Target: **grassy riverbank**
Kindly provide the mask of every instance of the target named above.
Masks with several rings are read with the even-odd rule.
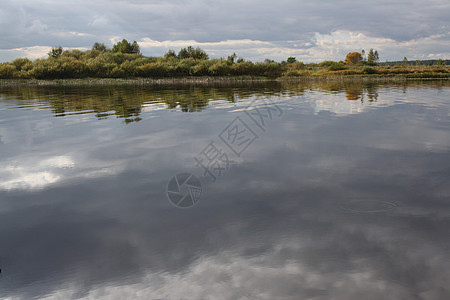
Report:
[[[62,85],[146,85],[159,85],[182,84],[227,84],[245,82],[259,82],[270,81],[293,82],[337,81],[362,81],[385,82],[415,80],[448,80],[448,76],[430,73],[420,73],[421,77],[414,74],[390,75],[315,75],[305,76],[286,76],[277,78],[244,76],[238,77],[233,76],[219,77],[195,77],[151,78],[93,78],[71,79],[0,79],[0,86],[35,85],[45,86]]]

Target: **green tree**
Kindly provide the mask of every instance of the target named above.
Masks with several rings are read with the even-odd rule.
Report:
[[[131,46],[131,53],[136,54],[140,54],[141,52],[140,53],[140,48],[139,44],[135,41],[134,40]]]
[[[136,41],[132,41],[134,42],[131,44],[125,39],[121,40],[123,41],[117,43],[113,46],[112,50],[116,53],[120,52],[121,53],[140,54],[140,47]]]
[[[189,58],[189,53],[187,49],[186,48],[182,48],[182,50],[181,48],[178,54],[178,58],[180,59],[184,59]]]
[[[104,43],[101,43],[95,42],[92,48],[92,50],[97,50],[101,52],[106,52],[107,50],[107,48]]]
[[[199,60],[208,59],[208,56],[206,52],[200,48],[198,47],[194,49],[192,46],[188,46],[187,48],[183,48],[179,51],[178,56],[179,59],[184,59],[191,58]]]
[[[370,64],[377,64],[375,63],[379,60],[379,56],[377,50],[374,51],[371,47],[371,49],[369,51],[367,58],[367,62]]]
[[[236,53],[232,53],[234,54],[230,56],[228,56],[227,61],[228,64],[231,65],[234,63],[237,57]]]
[[[437,67],[438,66],[445,66],[445,64],[444,60],[440,59],[436,62]]]
[[[289,64],[297,62],[296,58],[294,57],[288,57],[287,60],[288,65]]]
[[[48,56],[52,58],[57,58],[61,56],[63,52],[63,48],[60,46],[56,47],[54,47],[48,52]]]
[[[402,61],[403,65],[407,65],[408,64],[408,60],[405,56],[404,59]]]
[[[173,57],[174,58],[178,57],[177,56],[175,52],[176,51],[170,50],[168,50],[166,54],[165,52],[164,59],[166,59],[166,60]]]
[[[205,51],[198,47],[196,49],[191,52],[190,53],[190,57],[195,58],[193,59],[205,60],[209,58],[206,52]]]

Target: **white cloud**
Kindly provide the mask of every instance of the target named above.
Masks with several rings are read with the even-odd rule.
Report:
[[[30,174],[26,174],[22,168],[18,168],[14,170],[17,177],[11,179],[0,183],[0,189],[8,190],[19,189],[28,189],[41,188],[53,183],[57,182],[61,177],[49,172],[34,172]]]
[[[49,51],[53,48],[50,46],[34,46],[30,47],[26,47],[3,50],[0,50],[0,62],[9,62],[15,59],[20,58],[27,58],[33,60],[41,58],[46,58]],[[64,50],[71,50],[76,49],[84,51],[89,49],[85,47],[65,47]]]
[[[178,50],[189,45],[201,47],[214,57],[226,57],[234,52],[247,59],[259,61],[269,58],[281,61],[290,56],[294,56],[304,62],[316,62],[326,60],[344,60],[347,52],[366,50],[373,48],[378,50],[381,60],[401,60],[405,55],[410,59],[422,59],[445,58],[450,57],[450,33],[436,35],[409,41],[399,42],[389,38],[371,37],[359,32],[339,30],[326,34],[315,33],[313,38],[307,42],[297,41],[275,42],[245,39],[241,40],[228,40],[216,42],[198,42],[193,40],[161,41],[144,38],[139,41],[143,52],[156,56],[161,55],[169,49]]]
[[[361,49],[377,49],[380,54],[380,60],[400,60],[405,56],[411,59],[450,58],[450,31],[445,34],[440,34],[412,40],[400,42],[389,38],[371,37],[359,32],[344,31],[340,30],[327,34],[322,34],[316,33],[315,38],[315,46],[313,49],[316,54],[315,57],[319,60],[331,59],[336,60],[343,60],[348,52],[355,51],[361,51]]]
[[[0,172],[1,181],[0,184],[0,190],[8,190],[21,189],[25,190],[30,189],[42,188],[55,183],[61,179],[61,177],[58,173],[58,169],[70,168],[74,168],[74,163],[71,157],[67,156],[55,156],[41,161],[35,165],[27,165],[11,163],[2,167],[2,172]]]
[[[39,58],[45,57],[50,50],[51,50],[51,46],[31,46],[33,47],[28,47],[16,48],[12,49],[0,50],[0,61],[4,62],[11,61],[17,58],[24,57],[26,57],[33,60]]]

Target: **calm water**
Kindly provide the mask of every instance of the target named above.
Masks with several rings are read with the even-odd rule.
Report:
[[[0,87],[0,298],[27,299],[37,298],[60,299],[82,298],[143,299],[450,299],[450,82],[409,83],[392,84],[335,83],[293,84],[270,83],[229,86],[16,87]]]

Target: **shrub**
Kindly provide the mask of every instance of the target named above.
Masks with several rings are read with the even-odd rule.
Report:
[[[319,66],[317,65],[319,64],[313,63],[309,63],[306,65],[308,70],[311,70]]]
[[[94,50],[89,50],[83,53],[82,60],[85,60],[98,57],[101,53],[99,50],[92,49]]]
[[[251,62],[247,62],[243,61],[245,62],[241,62],[233,64],[230,68],[233,75],[255,75],[254,72],[254,64]]]
[[[181,76],[187,76],[191,74],[191,70],[197,63],[197,61],[195,59],[191,58],[185,58],[187,59],[182,59],[176,62],[174,69],[175,74]]]
[[[204,76],[208,75],[208,71],[210,66],[213,64],[211,61],[207,60],[204,60],[200,61],[195,65],[191,68],[190,73],[191,75],[198,76]]]
[[[265,64],[264,76],[273,77],[277,77],[282,75],[283,71],[281,64],[274,62],[270,62],[272,63]]]
[[[449,78],[449,74],[448,73],[446,74],[428,73],[419,73],[417,74],[409,74],[405,76],[408,78]]]
[[[18,58],[11,63],[16,67],[17,71],[21,71],[24,66],[32,63],[29,59],[25,58]]]
[[[76,59],[80,59],[82,57],[83,53],[82,51],[76,49],[74,50],[69,51],[67,50],[62,53],[62,57],[72,57]]]
[[[336,64],[338,62],[331,61],[327,60],[329,61],[324,61],[318,64],[319,67],[328,67],[332,65],[332,64]]]
[[[437,73],[447,73],[448,71],[444,69],[440,68],[435,68],[431,70],[432,72]]]
[[[299,76],[299,74],[297,70],[293,70],[292,69],[285,71],[283,74],[283,76],[288,76],[290,77],[295,76]]]
[[[288,70],[284,73],[282,74],[285,76],[293,76],[297,77],[304,76],[309,76],[311,75],[311,71],[305,70],[295,70],[289,69],[291,70]]]
[[[227,61],[219,60],[218,61],[214,61],[216,62],[208,68],[208,71],[210,75],[215,76],[222,76],[229,75],[230,71],[229,65],[225,62]]]
[[[373,74],[377,73],[377,70],[374,68],[368,67],[364,67],[362,70],[363,73],[366,74]]]
[[[159,63],[153,63],[155,62],[151,63],[148,63],[141,66],[138,66],[135,71],[135,74],[140,77],[160,77],[164,76],[166,69],[163,64]]]
[[[305,64],[302,62],[296,62],[288,64],[284,67],[288,69],[286,70],[301,70],[305,69]]]
[[[362,72],[360,70],[354,69],[349,69],[347,70],[336,71],[339,72],[343,75],[360,75]]]
[[[10,79],[14,78],[17,73],[17,69],[16,68],[13,64],[7,63],[2,63],[4,64],[0,64],[0,78],[5,79]]]
[[[127,73],[126,75],[125,69],[124,71],[120,66],[116,66],[109,72],[108,77],[117,78],[126,77]]]
[[[343,70],[347,69],[347,67],[341,64],[336,62],[332,62],[328,67],[329,72],[330,71],[334,71]]]
[[[56,73],[57,67],[57,63],[56,59],[49,60],[41,59],[37,59],[33,64],[33,68],[29,71],[29,75],[34,78],[40,79],[53,78],[59,78],[57,72]]]

